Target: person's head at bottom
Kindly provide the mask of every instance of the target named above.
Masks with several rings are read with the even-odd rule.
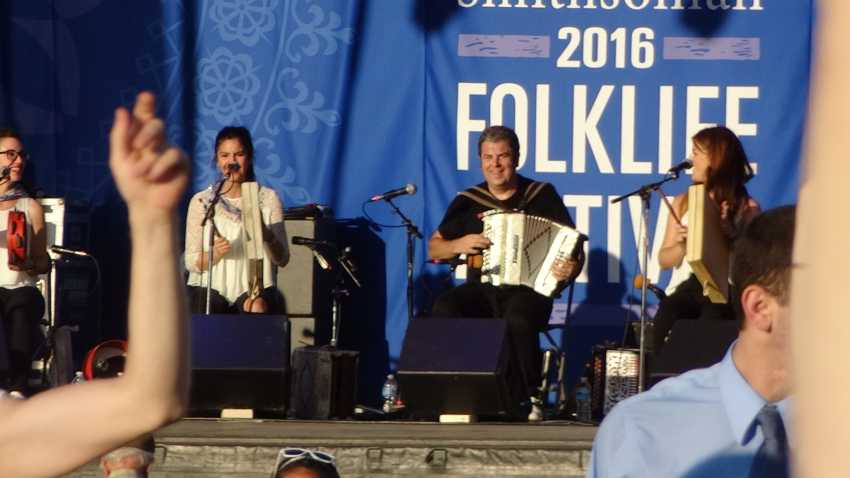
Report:
[[[325,452],[309,450],[298,448],[284,448],[279,452],[272,478],[340,478],[336,469],[334,456]]]

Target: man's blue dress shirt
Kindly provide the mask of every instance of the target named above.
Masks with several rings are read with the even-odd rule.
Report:
[[[588,478],[642,477],[747,477],[754,456],[763,441],[761,431],[755,424],[755,418],[766,402],[750,386],[735,366],[732,356],[733,343],[721,362],[710,367],[691,371],[679,376],[662,381],[646,392],[634,396],[616,405],[603,421],[594,441]],[[776,404],[786,428],[790,431],[789,416],[789,398]]]

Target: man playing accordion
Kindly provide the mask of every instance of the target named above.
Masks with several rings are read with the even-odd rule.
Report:
[[[452,259],[462,254],[474,256],[491,246],[491,242],[483,233],[484,225],[480,217],[489,210],[522,211],[526,214],[541,217],[572,228],[574,224],[559,195],[550,183],[535,182],[516,173],[520,151],[518,138],[512,129],[502,126],[491,126],[483,131],[478,141],[478,153],[485,182],[460,193],[451,203],[441,223],[430,239],[428,244],[429,258],[439,260]],[[547,325],[554,300],[524,285],[496,285],[481,282],[481,271],[470,270],[467,282],[440,295],[434,305],[432,314],[436,317],[502,318],[507,321],[510,355],[516,362],[525,390],[525,397],[535,397],[541,377],[542,359],[539,346],[539,334]],[[569,258],[553,261],[550,272],[563,287],[575,278],[580,271],[583,259]],[[540,416],[537,408],[528,418],[535,419]]]

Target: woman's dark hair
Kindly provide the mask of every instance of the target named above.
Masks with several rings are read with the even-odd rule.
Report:
[[[694,143],[706,151],[711,162],[706,176],[706,186],[713,194],[715,202],[719,205],[724,201],[728,202],[730,209],[730,216],[734,217],[740,207],[749,196],[745,184],[753,177],[753,171],[750,165],[742,144],[734,132],[724,126],[716,126],[700,130],[693,138]]]
[[[231,139],[235,139],[239,141],[246,155],[245,176],[246,181],[256,181],[253,166],[254,148],[251,135],[247,128],[240,126],[227,126],[219,131],[215,139],[215,143],[213,164],[217,166],[217,154],[221,143],[226,140]]]

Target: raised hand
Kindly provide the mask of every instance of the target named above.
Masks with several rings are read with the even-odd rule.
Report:
[[[155,96],[149,92],[142,92],[137,97],[132,114],[124,108],[117,108],[110,136],[110,155],[109,164],[118,189],[131,211],[155,213],[173,212],[177,206],[188,182],[188,161],[185,154],[178,148],[166,144],[164,123],[155,116]]]

